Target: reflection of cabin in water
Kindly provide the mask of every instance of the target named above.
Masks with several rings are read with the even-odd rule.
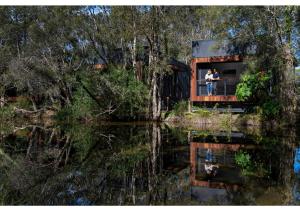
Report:
[[[237,84],[239,81],[241,73],[245,70],[243,60],[237,49],[226,42],[220,42],[209,40],[201,40],[199,41],[194,41],[192,42],[191,81],[190,98],[192,102],[236,102],[237,100],[235,93]],[[213,83],[217,83],[217,93],[212,96],[208,96],[206,89],[206,85],[205,76],[209,69],[214,69],[218,70],[221,80]]]
[[[219,133],[212,136],[202,136],[198,134],[192,134],[190,142],[190,179],[192,196],[202,201],[207,201],[211,199],[218,199],[224,202],[224,204],[227,199],[228,190],[232,193],[237,193],[238,189],[243,185],[243,178],[241,177],[240,168],[235,163],[235,154],[238,150],[252,148],[255,146],[251,144],[244,145],[240,141],[246,137],[241,133],[235,133],[231,134],[231,141],[229,142],[226,133]],[[210,164],[218,166],[216,175],[209,175],[205,169],[205,165]],[[207,158],[209,154],[210,158]]]

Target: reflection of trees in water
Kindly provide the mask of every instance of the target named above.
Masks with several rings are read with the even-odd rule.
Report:
[[[280,184],[283,186],[283,192],[285,200],[284,199],[284,204],[289,204],[293,202],[292,188],[294,178],[293,171],[294,153],[294,149],[296,141],[296,128],[289,128],[289,130],[285,131],[284,135],[282,139],[281,150],[279,156],[280,163],[279,180]]]
[[[55,128],[48,129],[37,126],[23,127],[22,130],[14,130],[15,133],[8,136],[1,141],[1,149],[5,155],[9,156],[12,162],[8,162],[2,155],[1,160],[1,171],[3,172],[1,180],[1,185],[5,191],[4,202],[11,204],[18,204],[26,203],[35,194],[39,195],[36,189],[53,176],[53,175],[59,167],[67,164],[71,148],[70,136],[68,134],[64,134]]]
[[[166,137],[166,132],[158,123],[145,125],[113,126],[103,125],[91,127],[84,125],[73,125],[66,127],[44,128],[38,126],[26,128],[2,139],[0,145],[2,153],[0,160],[0,174],[6,176],[0,176],[0,189],[5,191],[0,192],[0,202],[7,204],[132,204],[152,204],[183,203],[184,192],[189,193],[189,179],[185,184],[179,174],[167,174],[164,170],[163,156],[165,152],[165,138],[171,141],[169,133]],[[281,189],[285,195],[285,203],[289,203],[291,199],[292,180],[293,146],[296,131],[292,129],[285,133],[285,139],[277,141],[274,150],[279,154],[271,153],[272,161],[277,168],[276,173],[279,183],[285,188]],[[254,196],[256,185],[254,182],[252,187],[244,192],[233,192],[228,190],[230,200],[236,204],[254,204],[256,196]],[[268,155],[260,157],[264,159]],[[187,176],[190,173],[187,168]]]
[[[22,136],[13,135],[8,137],[1,142],[3,152],[9,155],[14,162],[18,163],[19,168],[12,166],[7,160],[5,167],[2,161],[1,171],[5,171],[6,175],[0,184],[7,189],[4,204],[63,204],[75,200],[83,194],[96,203],[103,204],[135,204],[139,195],[144,192],[150,194],[139,198],[147,197],[151,203],[157,200],[157,175],[159,168],[158,164],[161,141],[161,132],[159,124],[147,125],[146,130],[136,127],[113,130],[109,127],[95,128],[80,126],[73,126],[65,129],[33,127],[23,128]],[[18,142],[23,142],[20,146]]]

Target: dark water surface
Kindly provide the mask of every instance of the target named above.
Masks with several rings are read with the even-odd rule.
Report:
[[[0,145],[0,203],[4,205],[148,205],[289,205],[300,204],[300,161],[299,139],[296,134],[296,129],[290,129],[279,135],[246,130],[238,131],[218,131],[187,129],[172,127],[151,123],[111,124],[103,123],[96,126],[79,125],[59,126],[47,128],[32,126],[16,129],[10,134],[2,134]]]

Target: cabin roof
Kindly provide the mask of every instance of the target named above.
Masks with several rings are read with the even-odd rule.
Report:
[[[174,67],[174,70],[183,71],[190,71],[189,66],[187,65],[183,62],[177,60],[173,58],[170,58],[168,61],[168,65],[170,65]]]
[[[200,40],[196,41],[192,41],[192,57],[195,58],[219,57],[226,56],[238,55],[242,54],[242,52],[247,54],[251,54],[255,52],[255,48],[252,46],[251,48],[243,46],[236,44],[235,45],[231,43],[230,44],[228,40],[219,41],[215,40]]]
[[[231,51],[234,49],[230,49],[227,41],[223,41],[209,40],[199,40],[197,41],[193,41],[192,44],[192,57],[196,58],[207,57],[215,57],[226,56],[230,56],[234,54],[235,53]]]

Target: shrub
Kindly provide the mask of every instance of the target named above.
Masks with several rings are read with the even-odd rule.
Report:
[[[174,105],[173,112],[175,116],[180,116],[180,117],[184,116],[185,112],[187,112],[188,108],[188,102],[186,101],[181,101],[179,102]]]
[[[201,109],[201,108],[193,112],[201,116],[202,117],[210,117],[212,113],[212,112],[209,111],[205,109]]]
[[[1,107],[0,110],[0,118],[1,122],[8,121],[8,120],[12,120],[14,116],[14,111],[12,107],[13,106],[3,106],[5,107]]]
[[[97,106],[95,102],[86,94],[84,90],[80,87],[75,93],[73,97],[73,103],[70,105],[62,109],[56,114],[55,119],[59,121],[66,121],[68,122],[84,118],[90,118],[93,116],[96,105]]]
[[[241,81],[237,86],[236,91],[236,95],[238,99],[238,100],[245,101],[255,97],[261,97],[261,95],[264,95],[267,91],[267,87],[269,83],[270,78],[270,74],[268,73],[263,72],[251,73],[247,72],[242,76]]]
[[[246,152],[242,151],[240,151],[235,154],[235,161],[237,165],[241,167],[242,173],[244,175],[250,176],[263,177],[267,176],[270,172],[267,170],[266,169],[263,163],[259,162],[254,162],[251,160],[251,156]]]
[[[278,115],[279,115],[281,107],[278,101],[274,100],[270,100],[266,101],[266,102],[262,104],[261,109],[262,107],[262,113],[263,117],[268,118],[272,118],[277,116]]]
[[[235,160],[236,164],[243,168],[244,169],[249,169],[251,165],[251,158],[249,154],[245,152],[241,151],[239,151],[239,152],[235,154]]]
[[[30,110],[32,108],[32,104],[30,100],[26,97],[21,96],[16,98],[16,102],[13,103],[13,105],[19,108],[26,109]]]

